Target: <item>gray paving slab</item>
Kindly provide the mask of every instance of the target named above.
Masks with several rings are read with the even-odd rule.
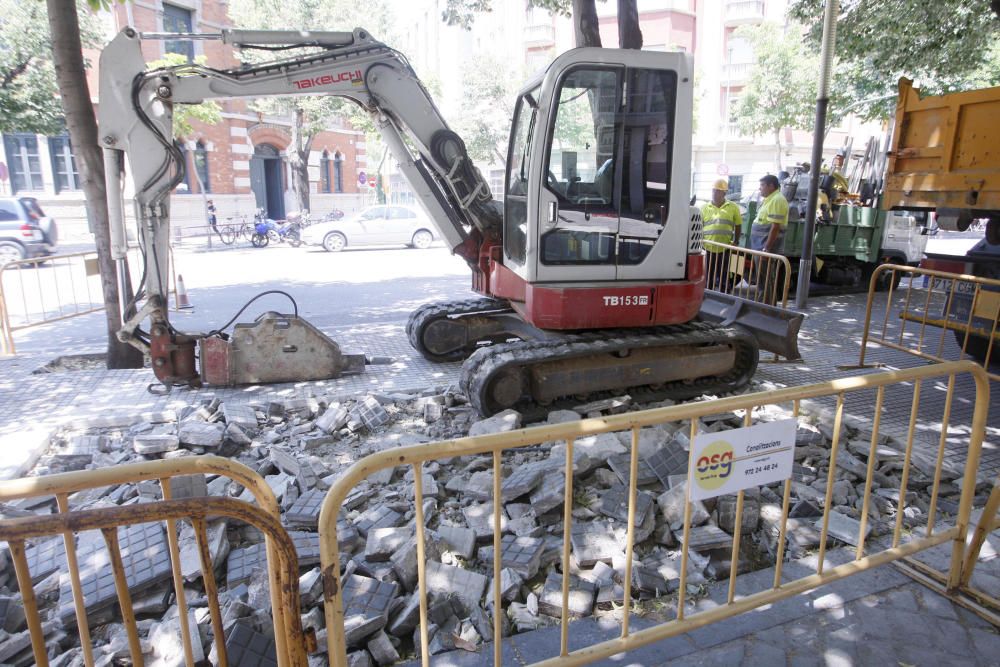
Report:
[[[275,639],[256,631],[244,623],[239,622],[234,625],[226,639],[226,650],[230,664],[248,667],[265,667],[278,666]]]
[[[290,526],[317,530],[319,517],[326,492],[315,489],[303,492],[283,515],[285,522]]]

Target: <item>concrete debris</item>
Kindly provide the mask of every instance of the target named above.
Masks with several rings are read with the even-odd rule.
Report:
[[[830,425],[804,417],[797,432],[787,520],[781,520],[784,482],[746,491],[740,516],[734,494],[688,505],[689,424],[644,427],[638,431],[633,567],[627,582],[625,560],[633,436],[630,431],[589,435],[573,440],[569,572],[562,568],[566,451],[565,441],[503,452],[499,469],[500,498],[494,498],[494,461],[488,453],[423,462],[424,558],[428,596],[428,647],[433,655],[457,649],[483,654],[485,642],[494,641],[493,613],[499,614],[503,636],[559,624],[564,573],[568,577],[571,617],[615,613],[629,583],[635,601],[675,595],[679,585],[686,513],[689,589],[729,576],[733,536],[739,523],[743,543],[738,573],[772,560],[784,533],[786,558],[804,557],[820,544],[829,481],[828,544],[857,545],[868,467],[873,467],[866,534],[871,538],[891,534],[898,513],[908,530],[926,521],[935,471],[914,455],[905,499],[899,496],[906,447],[888,437],[873,439],[865,424],[843,420],[838,456],[831,462]],[[318,522],[328,492],[350,466],[369,454],[421,442],[506,432],[522,426],[523,416],[512,409],[479,421],[463,398],[445,386],[420,390],[350,396],[326,394],[282,396],[263,402],[205,399],[165,413],[70,421],[54,437],[33,471],[34,475],[209,453],[227,457],[261,474],[278,501],[281,519],[298,553],[301,617],[323,648],[326,640]],[[390,665],[420,655],[414,467],[400,465],[378,468],[347,493],[336,520],[349,665]],[[267,557],[263,533],[236,521],[208,517],[204,542],[219,589],[230,664],[263,665],[274,659]],[[164,525],[147,524],[119,529],[127,579],[148,664],[177,664],[180,634]],[[99,664],[124,663],[130,656],[102,535],[82,533],[76,539],[86,606]],[[59,647],[56,665],[82,664],[81,650],[59,622],[72,623],[75,614],[62,537],[29,541],[26,552],[50,645]],[[215,660],[200,551],[190,522],[175,522],[192,629],[205,629],[195,637],[195,660]],[[19,596],[4,593],[15,581],[8,555],[0,548],[0,664],[29,664],[30,640]],[[164,497],[158,480],[84,490],[70,496],[74,509],[154,502]],[[257,503],[251,490],[223,476],[195,474],[170,478],[168,495],[173,499],[223,497]],[[555,425],[643,408],[624,395],[550,412],[544,421]],[[52,496],[0,504],[2,518],[52,514],[57,506]],[[938,511],[957,513],[962,481],[946,472],[939,486]],[[707,416],[695,424],[702,433],[741,427],[743,414]],[[494,601],[494,513],[500,518],[500,601]],[[786,418],[784,410],[755,410],[755,421]],[[325,664],[323,655],[313,654],[309,665]]]

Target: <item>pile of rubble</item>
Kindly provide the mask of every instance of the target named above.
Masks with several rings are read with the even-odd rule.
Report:
[[[520,428],[521,416],[511,411],[480,421],[459,396],[435,387],[426,391],[337,400],[322,396],[276,400],[263,404],[212,401],[159,414],[108,416],[70,425],[54,436],[50,452],[38,462],[35,475],[103,467],[144,460],[217,453],[248,465],[264,477],[280,503],[283,521],[298,549],[303,627],[315,630],[321,649],[325,644],[317,523],[325,492],[344,469],[370,452],[443,438]],[[613,612],[623,600],[631,433],[623,432],[579,438],[573,448],[572,569],[561,573],[565,486],[565,442],[505,452],[500,497],[503,633],[523,632],[559,622],[563,575],[570,578],[569,612],[573,618]],[[420,653],[413,468],[401,467],[375,473],[349,495],[338,520],[347,639],[352,665],[389,665]],[[476,651],[493,639],[493,477],[491,456],[470,456],[425,463],[423,481],[430,652]],[[679,586],[689,427],[662,425],[640,431],[632,591],[635,599],[664,598],[668,607]],[[231,665],[271,664],[274,648],[263,537],[255,528],[218,519],[208,525],[208,548],[216,570]],[[737,518],[735,496],[692,504],[687,581],[693,597],[707,581],[728,578],[735,523],[742,522],[741,572],[774,560],[781,523],[781,484],[747,491],[742,516]],[[119,541],[148,665],[182,665],[183,655],[164,524],[143,524],[119,529]],[[827,424],[802,421],[797,436],[786,555],[794,559],[818,547],[832,436]],[[32,543],[27,552],[53,666],[82,665],[62,537]],[[99,531],[77,536],[86,606],[99,665],[128,659],[128,642],[119,616],[110,563]],[[835,465],[829,543],[856,543],[871,437],[860,424],[846,425]],[[876,448],[868,529],[875,537],[892,531],[898,504],[904,448],[890,437],[881,437]],[[193,529],[180,521],[181,567],[192,629],[197,627],[196,658],[214,659],[211,625]],[[27,665],[33,660],[8,553],[0,553],[0,664]],[[159,483],[147,482],[87,490],[70,497],[74,509],[146,502],[161,498]],[[911,527],[926,522],[933,466],[916,457],[910,473],[903,523]],[[226,478],[195,475],[171,480],[172,497],[226,496],[252,501],[250,492]],[[625,397],[549,413],[552,423],[640,408]],[[0,506],[3,518],[57,511],[53,497]],[[959,481],[946,474],[940,485],[939,511],[957,512]],[[741,427],[742,416],[728,414],[701,421],[700,428],[709,432]],[[772,407],[754,414],[755,422],[786,418],[791,415]],[[310,664],[326,664],[325,655],[313,655]]]

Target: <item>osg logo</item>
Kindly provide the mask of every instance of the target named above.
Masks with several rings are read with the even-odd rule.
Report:
[[[709,491],[717,489],[724,485],[732,472],[734,453],[733,447],[727,441],[719,440],[707,446],[697,460],[694,472],[695,483],[703,489]]]

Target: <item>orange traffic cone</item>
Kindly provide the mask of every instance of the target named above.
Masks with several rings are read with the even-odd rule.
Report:
[[[184,283],[182,275],[178,274],[176,280],[176,289],[175,302],[177,309],[193,309],[193,306],[189,299]]]

